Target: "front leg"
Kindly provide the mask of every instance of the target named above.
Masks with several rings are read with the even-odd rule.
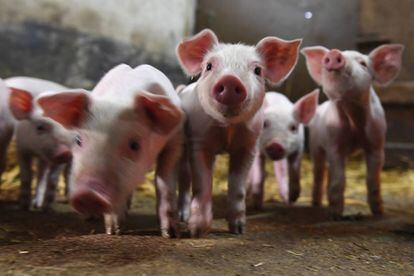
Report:
[[[302,153],[295,153],[288,157],[289,184],[289,203],[293,203],[296,202],[300,195],[301,189],[300,181],[301,175],[301,167]]]
[[[193,147],[190,161],[191,167],[192,185],[193,199],[192,197],[190,216],[188,226],[192,237],[199,237],[207,233],[211,227],[212,221],[212,172],[214,160],[214,154],[208,149]]]
[[[29,154],[25,153],[18,149],[17,152],[18,162],[20,169],[20,173],[21,185],[20,189],[19,202],[21,209],[26,210],[30,209],[31,197],[31,193],[32,171],[32,156]]]
[[[381,148],[380,150],[370,151],[366,151],[366,161],[367,171],[366,182],[368,193],[367,198],[371,211],[374,215],[382,215],[384,211],[383,209],[383,205],[381,193],[380,180],[380,173],[383,166],[384,158],[384,152]]]
[[[228,182],[228,210],[227,219],[229,226],[229,232],[236,234],[242,234],[245,232],[246,216],[245,214],[246,210],[246,204],[245,200],[246,192],[246,180],[251,167],[254,156],[254,149],[248,150],[239,149],[230,154],[230,162]]]
[[[250,188],[253,199],[253,205],[255,210],[260,210],[263,208],[264,192],[264,184],[266,175],[265,168],[265,157],[258,152],[255,155],[249,174],[248,179],[248,190]]]
[[[105,213],[104,216],[105,229],[105,233],[109,235],[118,235],[120,234],[120,230],[119,217],[116,213]]]
[[[188,150],[189,150],[186,144],[185,146],[182,157],[179,163],[179,172],[178,180],[179,184],[178,203],[179,217],[181,222],[188,222],[190,214],[191,198],[191,168],[189,160]]]
[[[289,193],[290,189],[289,188],[288,163],[286,158],[284,158],[284,159],[276,161],[273,162],[273,166],[275,175],[278,182],[279,188],[279,193],[284,203],[288,203],[289,201]]]
[[[55,200],[56,188],[58,183],[59,177],[64,168],[62,167],[65,165],[53,164],[48,164],[45,169],[43,175],[41,179],[39,179],[34,205],[36,208],[40,208],[43,211],[48,211]]]
[[[329,210],[331,214],[334,218],[338,218],[342,216],[344,209],[344,200],[345,178],[345,157],[334,151],[327,153],[328,164],[329,168],[328,171],[328,192]]]
[[[181,135],[174,138],[169,142],[160,154],[158,158],[156,172],[155,180],[157,199],[157,212],[160,224],[161,234],[163,237],[170,238],[176,237],[180,234],[177,228],[177,206],[176,193],[177,171],[182,152],[182,148]]]

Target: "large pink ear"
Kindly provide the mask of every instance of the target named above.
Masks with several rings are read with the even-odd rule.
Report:
[[[183,118],[183,113],[180,108],[173,104],[169,98],[165,96],[157,95],[147,92],[142,92],[135,98],[135,109],[139,114],[143,114],[150,128],[154,131],[162,135],[168,135],[172,131],[182,122]]]
[[[13,115],[17,120],[21,120],[28,119],[30,116],[32,112],[33,108],[33,99],[32,95],[28,92],[27,91],[15,88],[9,87],[10,90],[9,105],[10,110]]]
[[[304,96],[297,101],[294,106],[294,115],[297,120],[301,123],[306,124],[308,124],[314,116],[315,115],[318,104],[319,94],[320,93],[319,89],[315,89],[310,93]]]
[[[263,59],[265,64],[265,69],[264,76],[269,80],[274,83],[278,83],[282,81],[287,78],[293,69],[297,62],[298,58],[299,47],[302,41],[301,39],[294,40],[288,41],[274,37],[267,37],[258,42],[256,49]]]
[[[54,120],[61,124],[66,128],[70,129],[80,127],[82,123],[85,118],[91,100],[89,96],[87,91],[83,90],[72,90],[74,91],[60,92],[55,94],[51,94],[40,96],[37,100],[38,105],[43,109],[43,116],[49,117]]]
[[[176,53],[180,63],[185,72],[189,75],[192,76],[199,74],[202,70],[201,64],[207,52],[214,47],[215,44],[218,44],[218,40],[214,32],[208,29],[205,29],[200,32],[194,36],[185,40],[179,44],[176,50]]]
[[[330,51],[326,48],[321,46],[316,46],[312,47],[306,47],[301,50],[301,53],[305,56],[307,68],[309,73],[313,79],[317,84],[321,85],[322,77],[322,61],[323,57]]]
[[[402,57],[402,53],[404,49],[404,46],[399,44],[389,44],[380,46],[373,50],[369,55],[371,62],[370,66],[374,76],[375,83],[379,85],[386,86],[396,78],[401,68]]]

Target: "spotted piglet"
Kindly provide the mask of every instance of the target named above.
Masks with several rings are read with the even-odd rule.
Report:
[[[34,207],[45,211],[49,209],[54,200],[58,178],[62,172],[65,176],[66,188],[69,188],[68,172],[70,168],[71,160],[71,152],[70,148],[74,137],[73,133],[65,129],[60,125],[49,118],[45,118],[40,115],[34,104],[35,98],[46,91],[54,91],[67,90],[68,88],[53,82],[36,78],[24,77],[14,77],[5,80],[1,85],[3,89],[1,93],[2,100],[0,104],[0,121],[2,122],[0,128],[0,134],[1,164],[0,175],[4,170],[6,163],[6,151],[13,135],[15,134],[17,153],[17,157],[20,170],[21,187],[20,188],[20,204],[23,209],[29,209],[31,201],[32,169],[32,163],[37,158],[37,185],[35,197],[32,202]]]
[[[312,77],[322,88],[329,100],[318,107],[316,114],[310,125],[310,148],[313,161],[314,182],[313,193],[313,206],[320,206],[322,202],[325,160],[328,164],[328,192],[329,210],[334,218],[341,218],[344,208],[345,170],[345,159],[358,150],[362,150],[365,155],[367,169],[366,182],[368,193],[368,201],[371,211],[375,215],[383,215],[383,206],[380,187],[380,173],[383,165],[386,124],[384,112],[379,99],[374,90],[373,84],[384,86],[392,82],[398,75],[401,65],[401,58],[404,46],[396,44],[381,45],[366,56],[356,51],[341,51],[336,49],[330,50],[320,46],[303,48],[302,52],[305,56],[309,73]]]
[[[191,76],[201,75],[198,81],[189,85],[180,92],[183,108],[187,115],[186,130],[186,158],[183,162],[181,172],[179,206],[181,219],[187,221],[192,236],[198,237],[208,232],[212,222],[212,180],[214,161],[217,154],[227,152],[230,156],[228,187],[227,219],[231,233],[242,234],[245,230],[245,206],[246,180],[254,155],[258,138],[263,126],[263,115],[260,110],[265,94],[265,80],[276,83],[283,81],[293,69],[297,61],[299,47],[301,40],[286,41],[275,37],[266,37],[255,46],[219,43],[215,34],[210,30],[206,29],[179,44],[177,51],[178,58],[185,72]],[[190,199],[190,183],[192,183],[193,199]]]
[[[262,209],[264,192],[264,184],[266,176],[265,167],[265,162],[267,158],[273,161],[274,172],[279,185],[280,196],[285,203],[292,203],[296,201],[300,194],[300,171],[304,145],[304,125],[308,124],[315,114],[318,103],[319,90],[316,90],[300,98],[294,105],[285,95],[275,92],[267,92],[263,106],[264,116],[264,128],[259,140],[259,151],[257,151],[249,176],[249,181],[248,185],[251,191],[253,198],[254,209]]]

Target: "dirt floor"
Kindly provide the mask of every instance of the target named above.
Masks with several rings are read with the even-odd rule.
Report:
[[[42,213],[38,211],[26,212],[18,210],[16,203],[18,170],[12,165],[3,180],[0,195],[0,273],[18,275],[79,275],[102,274],[119,275],[248,275],[252,274],[275,275],[299,275],[318,274],[345,275],[349,274],[366,275],[414,275],[414,170],[388,170],[383,173],[383,191],[386,207],[386,215],[379,219],[370,218],[365,200],[364,165],[356,160],[348,165],[348,178],[346,214],[358,214],[354,219],[339,221],[330,221],[325,208],[310,208],[310,163],[306,160],[303,167],[303,191],[299,202],[293,206],[286,206],[280,203],[273,177],[267,180],[265,210],[261,212],[252,212],[249,207],[247,234],[240,236],[228,234],[225,219],[225,158],[219,158],[217,167],[214,202],[214,223],[212,233],[202,239],[191,239],[183,232],[183,238],[169,240],[159,237],[155,213],[154,189],[150,183],[152,176],[148,177],[148,182],[137,190],[130,214],[123,226],[123,233],[119,236],[110,236],[103,234],[103,223],[99,221],[84,221],[64,203],[64,199],[61,195],[52,212]]]

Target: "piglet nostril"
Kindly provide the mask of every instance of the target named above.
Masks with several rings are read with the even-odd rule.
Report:
[[[223,92],[225,88],[224,87],[223,85],[220,85],[218,91],[219,93]]]
[[[325,64],[328,64],[330,61],[329,57],[328,59],[327,57],[324,61]]]

